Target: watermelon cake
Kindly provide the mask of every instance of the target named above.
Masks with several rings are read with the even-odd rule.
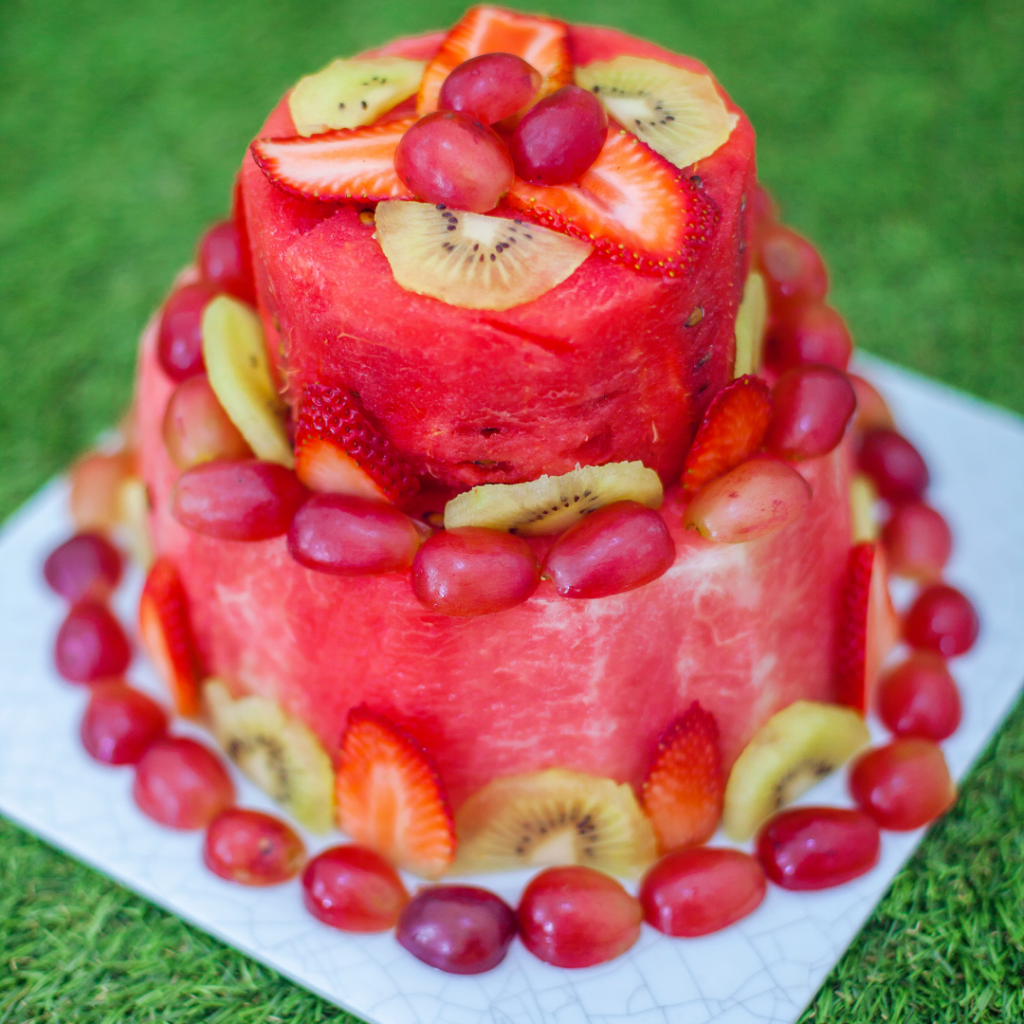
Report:
[[[205,722],[228,755],[308,830],[350,837],[305,865],[305,903],[325,923],[358,931],[399,925],[399,940],[428,964],[467,974],[495,965],[517,931],[536,955],[565,967],[601,962],[635,941],[642,917],[671,935],[703,934],[751,911],[769,879],[796,889],[835,884],[872,866],[878,850],[877,777],[912,773],[917,802],[885,817],[884,827],[914,827],[948,807],[953,791],[936,742],[955,729],[960,707],[943,659],[969,647],[977,624],[964,596],[938,581],[951,541],[942,517],[922,501],[928,470],[869,383],[846,373],[852,343],[841,317],[827,304],[828,274],[812,245],[783,225],[756,175],[753,127],[703,64],[619,32],[481,5],[450,30],[398,41],[303,77],[269,115],[241,163],[230,219],[211,229],[142,339],[135,406],[124,451],[87,457],[76,469],[71,503],[83,532],[52,556],[47,578],[75,603],[58,639],[57,665],[67,678],[94,685],[82,739],[100,761],[136,764],[135,801],[170,827],[207,827],[205,863],[232,880],[264,884],[292,876],[305,863],[301,839],[284,821],[233,808],[233,788],[217,757],[195,741],[167,736],[164,711],[120,681],[131,650],[103,601],[120,574],[117,552],[96,531],[120,522],[149,569],[139,611],[140,638],[165,678],[176,713]],[[923,582],[903,632],[917,654],[884,679],[887,720],[900,740],[860,758],[853,783],[862,810],[777,811],[861,750],[880,665],[900,636],[886,583],[889,569]],[[397,868],[430,880],[540,867],[517,913],[481,887],[454,884],[425,889],[409,903]],[[720,826],[738,843],[758,835],[758,856],[704,845]],[[563,920],[569,892],[608,933]],[[839,849],[828,865],[805,852],[827,836]],[[639,904],[612,876],[645,877]]]

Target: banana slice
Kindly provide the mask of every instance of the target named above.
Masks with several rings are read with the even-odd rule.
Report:
[[[794,800],[841,765],[869,742],[869,733],[861,716],[849,708],[809,701],[798,701],[771,717],[753,737],[732,768],[725,792],[722,824],[727,835],[738,842],[751,838],[760,825],[778,809]]]
[[[763,340],[768,310],[766,286],[762,275],[753,270],[747,277],[741,302],[737,312],[735,323],[735,350],[734,377],[757,373],[760,369],[763,347]]]
[[[469,798],[455,818],[459,847],[452,874],[468,874],[512,870],[529,867],[581,864],[628,877],[636,876],[657,857],[657,846],[652,826],[642,811],[630,786],[610,780],[559,769],[549,770],[495,780]]]
[[[445,508],[444,523],[446,529],[464,526],[478,526],[506,531],[523,536],[551,535],[562,532],[583,516],[607,504],[622,500],[633,500],[652,508],[659,508],[663,499],[663,489],[658,474],[636,461],[581,467],[557,477],[543,475],[536,480],[517,484],[487,484],[476,487],[449,501]]]
[[[285,405],[274,385],[267,358],[262,327],[256,313],[245,304],[227,295],[219,295],[205,307],[201,323],[203,356],[210,384],[227,414],[258,458],[291,467],[295,463],[285,424]]]
[[[248,696],[235,700],[224,683],[216,679],[209,679],[204,686],[203,697],[211,722],[213,733],[226,752],[244,773],[311,831],[324,834],[332,828],[334,776],[330,759],[311,730],[302,722],[285,714],[276,703],[258,696]]]

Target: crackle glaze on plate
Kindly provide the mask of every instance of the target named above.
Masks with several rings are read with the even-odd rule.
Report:
[[[0,810],[44,838],[237,948],[374,1024],[767,1024],[794,1022],[880,898],[923,834],[884,834],[881,862],[870,874],[832,891],[798,894],[772,888],[756,913],[721,933],[695,940],[671,940],[646,926],[636,946],[613,963],[576,972],[553,968],[534,959],[516,942],[501,967],[475,978],[446,975],[415,961],[390,935],[352,936],[322,926],[303,911],[297,881],[267,890],[245,889],[220,880],[201,867],[201,834],[167,831],[142,817],[130,800],[131,770],[102,768],[88,759],[76,738],[85,692],[60,681],[51,667],[52,640],[65,608],[41,583],[40,567],[47,553],[70,533],[62,482],[49,486],[9,521],[0,537],[0,778]],[[930,499],[951,522],[956,547],[946,577],[969,593],[981,615],[982,634],[974,651],[953,663],[965,703],[963,725],[944,746],[953,774],[961,778],[1012,704],[1024,678],[1024,425],[1011,415],[873,360],[863,367],[890,400],[903,431],[918,445],[933,471]],[[816,788],[803,802],[847,804],[842,773]],[[509,876],[483,881],[514,903],[527,875]],[[117,596],[123,621],[130,623],[140,581],[133,577]],[[239,778],[240,803],[269,809],[267,798]],[[130,676],[140,685],[160,691],[148,667],[137,659]],[[313,851],[330,842],[309,840]]]

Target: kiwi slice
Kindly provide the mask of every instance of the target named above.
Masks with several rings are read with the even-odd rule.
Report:
[[[313,732],[301,721],[285,714],[275,702],[258,696],[250,696],[234,699],[222,681],[213,678],[204,685],[203,696],[215,737],[230,757],[248,777],[293,815],[301,824],[316,833],[326,833],[332,827],[334,776],[330,759]]]
[[[576,84],[593,92],[600,100],[611,117],[676,166],[684,168],[710,155],[726,142],[739,118],[728,110],[710,75],[692,72],[655,60],[624,55],[607,62],[594,63],[575,69]]]
[[[809,701],[797,701],[770,718],[753,737],[732,768],[725,791],[722,824],[730,839],[744,841],[752,837],[759,826],[779,808],[793,801],[840,766],[870,741],[868,730],[861,716],[850,708]]]
[[[332,130],[345,128],[349,129],[371,124],[389,110],[417,92],[426,63],[398,57],[381,57],[349,60],[336,60],[318,73],[301,78],[288,96],[289,109],[299,135],[306,137]]]
[[[763,342],[768,310],[766,285],[763,276],[755,271],[748,274],[744,287],[743,295],[735,318],[735,347],[734,378],[759,372],[762,358]]]
[[[854,545],[878,540],[881,531],[877,509],[878,497],[877,491],[871,479],[864,474],[858,473],[852,476],[849,487],[851,523],[851,538]]]
[[[473,874],[542,866],[582,864],[625,877],[637,876],[658,854],[652,825],[641,810],[630,785],[560,769],[548,770],[495,780],[469,798],[455,817],[459,846],[452,874]]]
[[[462,308],[504,310],[533,300],[569,278],[593,250],[589,243],[519,220],[447,209],[443,204],[434,205],[408,201],[386,201],[379,204],[375,212],[376,234],[400,287]]]
[[[478,486],[449,501],[445,507],[444,524],[446,529],[465,526],[477,526],[497,529],[524,536],[552,535],[562,532],[583,516],[605,505],[622,500],[633,500],[654,509],[660,507],[663,499],[663,487],[657,474],[638,461],[581,467],[560,476],[543,475],[536,480],[515,484],[487,484]]]

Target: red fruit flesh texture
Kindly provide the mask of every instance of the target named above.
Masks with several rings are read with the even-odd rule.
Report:
[[[102,602],[86,599],[72,606],[58,631],[55,643],[55,665],[60,675],[68,681],[89,684],[121,676],[131,661],[131,650],[127,636],[118,621]]]
[[[298,835],[284,822],[268,814],[247,809],[229,808],[217,816],[208,826],[203,849],[203,861],[207,868],[223,879],[244,885],[259,887],[280,884],[296,876],[302,869],[305,859],[305,847]]]
[[[203,236],[198,247],[197,260],[203,280],[216,292],[226,292],[250,304],[255,304],[255,293],[251,262],[251,254],[246,251],[246,240],[235,220],[231,219],[213,225]]]
[[[491,211],[511,186],[514,176],[511,156],[498,135],[489,127],[462,113],[445,110],[429,114],[407,130],[400,140],[395,153],[395,169],[399,178],[416,197],[426,202],[482,214]]]
[[[675,546],[664,521],[657,511],[633,501],[621,501],[605,506],[581,519],[558,538],[546,557],[542,571],[543,577],[551,579],[558,593],[567,598],[598,598],[624,592],[649,583],[664,574],[671,566],[675,556]]]
[[[877,712],[884,724],[897,736],[914,736],[939,741],[953,734],[959,725],[962,711],[958,688],[942,657],[929,651],[918,651],[887,673],[879,682],[877,697]]]
[[[861,442],[858,458],[859,468],[872,479],[880,497],[892,501],[916,500],[920,498],[929,484],[929,474],[925,461],[913,445],[894,430],[889,428],[879,427],[866,432]]]
[[[180,523],[193,531],[223,540],[260,541],[287,533],[295,512],[308,494],[291,471],[277,464],[258,460],[219,460],[202,464],[187,471],[179,478],[171,497],[173,513]]]
[[[828,275],[822,259],[812,244],[794,231],[782,225],[775,225],[763,233],[759,241],[760,261],[765,273],[771,304],[775,308],[820,302],[828,292]]]
[[[966,653],[975,643],[979,630],[979,622],[977,614],[968,598],[958,590],[945,584],[935,584],[922,591],[906,613],[903,630],[906,641],[915,649],[933,651],[947,658]]]
[[[84,532],[75,535],[60,545],[47,557],[43,567],[43,577],[52,590],[72,603],[85,599],[104,600],[112,593],[120,581],[122,573],[122,558],[116,548],[99,533]]]
[[[543,75],[521,58],[509,53],[490,53],[474,57],[464,62],[449,74],[441,88],[438,105],[441,110],[461,111],[488,126],[516,113],[532,100],[542,84]]]
[[[177,289],[166,301],[160,320],[158,350],[161,367],[172,380],[181,381],[195,374],[204,372],[202,349],[201,320],[203,309],[217,292],[208,283],[192,283]]]
[[[541,575],[533,549],[522,539],[503,532],[473,527],[465,527],[438,532],[419,549],[413,565],[412,582],[414,593],[427,608],[448,616],[477,616],[505,610],[524,602],[536,589]]]
[[[803,807],[782,812],[774,817],[763,827],[756,840],[756,854],[769,880],[784,889],[795,891],[819,890],[840,885],[866,873],[877,864],[880,851],[880,832],[872,818],[860,811],[825,807]]]
[[[535,876],[523,892],[518,909],[520,936],[527,949],[544,962],[563,968],[582,968],[606,962],[622,954],[635,943],[640,934],[643,911],[639,902],[612,878],[588,867],[574,866],[548,869]]]
[[[602,103],[590,91],[575,85],[567,85],[549,95],[533,106],[516,127],[509,146],[516,174],[525,181],[542,185],[560,185],[577,180],[594,163],[601,151],[607,135],[608,119]]]
[[[160,740],[150,746],[137,765],[133,789],[133,798],[138,807],[151,819],[170,828],[189,830],[204,828],[233,803],[235,798],[234,786],[221,761],[206,747],[188,738],[173,737]]]
[[[251,448],[222,407],[205,374],[197,374],[180,383],[168,400],[163,423],[163,438],[171,458],[180,469],[187,469],[203,462],[219,459],[241,459],[252,456]]]
[[[909,501],[896,505],[882,532],[882,540],[886,548],[890,568],[895,574],[923,582],[937,581],[952,551],[952,535],[949,527],[940,513],[921,502]]]
[[[161,707],[147,695],[121,682],[100,683],[93,688],[80,728],[80,737],[87,752],[94,760],[111,765],[136,764],[152,744],[165,735],[167,727],[167,715]]]
[[[321,922],[344,931],[367,933],[385,931],[395,926],[402,910],[409,898],[402,881],[392,866],[376,852],[365,847],[352,844],[328,848],[309,861],[302,875],[303,902],[307,910]]]
[[[373,226],[361,223],[356,209],[298,199],[273,186],[249,156],[243,164],[242,179],[261,310],[269,339],[268,349],[294,397],[313,381],[358,391],[365,409],[400,452],[417,452],[415,471],[452,486],[516,482],[571,471],[576,465],[638,459],[668,480],[677,479],[693,432],[713,394],[732,377],[733,321],[746,265],[735,257],[748,231],[740,212],[741,197],[754,183],[754,136],[749,123],[727,99],[727,106],[741,118],[727,143],[701,163],[702,196],[720,212],[715,235],[695,253],[687,274],[647,276],[603,258],[589,258],[570,279],[535,301],[501,312],[461,309],[400,289],[373,234]],[[608,60],[621,53],[652,57],[692,71],[705,71],[702,65],[610,29],[572,28],[570,39],[576,64]],[[259,134],[265,138],[295,135],[287,104],[282,102]],[[411,58],[430,59],[441,38],[436,35],[388,49]],[[697,304],[706,310],[699,325],[683,326]]]
[[[852,386],[842,371],[821,363],[794,367],[780,376],[772,391],[773,417],[765,437],[765,449],[778,457],[797,460],[822,456],[833,450],[840,442],[856,409],[856,397]]]
[[[851,769],[849,780],[850,792],[859,807],[882,828],[895,831],[910,831],[928,824],[951,807],[956,798],[956,788],[950,776],[941,748],[933,741],[921,738],[902,738],[863,754]]]
[[[781,372],[796,366],[810,364],[825,364],[844,371],[852,355],[853,345],[851,336],[843,318],[836,310],[824,303],[808,303],[782,314],[774,325],[768,344],[770,364]]]
[[[738,850],[703,847],[667,853],[647,874],[642,883],[639,896],[647,923],[665,934],[676,937],[695,937],[718,931],[750,914],[763,900],[767,889],[765,873],[756,859]]]
[[[402,911],[396,933],[396,940],[414,956],[433,967],[449,973],[467,975],[483,973],[496,967],[504,958],[517,929],[516,913],[498,896],[486,890],[468,886],[439,886],[421,889]]]

